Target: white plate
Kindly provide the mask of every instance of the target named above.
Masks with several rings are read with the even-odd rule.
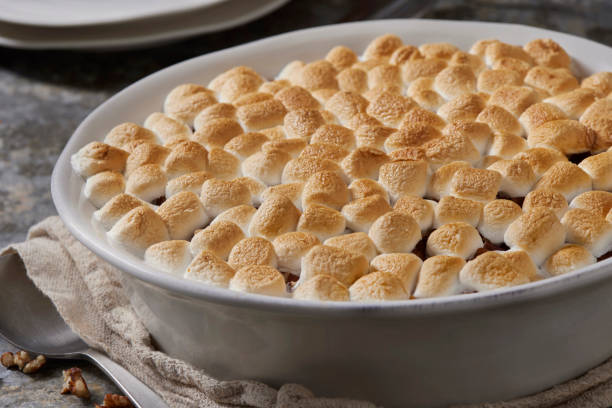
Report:
[[[39,27],[0,22],[0,45],[14,48],[33,49],[120,49],[139,47],[171,41],[195,35],[218,31],[246,23],[269,13],[285,4],[289,0],[227,0],[208,7],[187,12],[123,23],[77,27]]]
[[[101,1],[93,0],[0,0],[0,21],[20,24],[52,27],[60,27],[115,23],[188,11],[213,5],[226,0],[105,0]]]

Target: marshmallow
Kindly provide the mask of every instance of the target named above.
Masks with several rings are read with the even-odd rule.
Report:
[[[476,78],[470,67],[465,65],[455,65],[446,67],[435,76],[434,83],[434,90],[448,100],[461,95],[472,93],[476,91]]]
[[[183,122],[159,112],[156,112],[149,115],[145,120],[144,127],[154,132],[161,141],[165,144],[183,140],[189,140],[192,134],[190,127]]]
[[[367,84],[368,80],[366,72],[360,69],[356,68],[346,68],[339,72],[337,77],[338,85],[340,90],[346,92],[352,92],[360,94],[367,90]]]
[[[128,153],[118,148],[99,142],[91,142],[80,149],[78,152],[71,156],[71,165],[74,171],[83,177],[89,177],[95,174],[105,171],[123,172],[126,164]]]
[[[231,279],[229,283],[230,290],[241,292],[258,294],[262,295],[282,297],[286,296],[286,287],[284,278],[279,271],[272,267],[265,265],[251,265],[239,269]]]
[[[159,165],[149,164],[136,168],[127,179],[125,191],[145,201],[151,202],[165,195],[165,187],[167,182],[167,178]]]
[[[350,199],[350,193],[348,188],[343,179],[337,173],[328,171],[321,171],[310,176],[305,184],[302,193],[302,208],[306,208],[312,204],[320,204],[325,205],[337,210],[341,209]]]
[[[321,244],[320,240],[312,234],[305,232],[295,231],[282,234],[276,237],[272,242],[277,257],[278,269],[282,272],[287,272],[297,276],[300,275],[302,257],[314,246]]]
[[[198,128],[196,130],[192,136],[192,140],[204,146],[208,149],[215,147],[222,148],[228,141],[244,132],[241,126],[236,120],[227,118],[219,118],[217,119],[212,119],[204,123]]]
[[[382,253],[411,252],[421,239],[421,232],[418,224],[411,216],[405,213],[397,211],[390,211],[379,217],[372,225],[368,234],[376,246],[377,250]]]
[[[438,110],[445,102],[444,98],[442,96],[432,89],[434,83],[434,79],[430,77],[421,77],[411,82],[405,94],[410,97],[422,108],[432,111]]]
[[[367,72],[368,82],[368,87],[371,89],[383,89],[388,90],[401,89],[402,85],[402,82],[400,70],[397,66],[388,64],[381,64],[374,67]]]
[[[406,114],[400,124],[400,128],[412,127],[415,124],[421,124],[429,126],[441,130],[447,123],[439,116],[435,113],[420,107],[415,107]]]
[[[427,189],[427,195],[433,199],[440,200],[441,198],[450,194],[451,182],[455,173],[460,169],[468,169],[471,167],[469,163],[462,161],[454,161],[438,168],[433,174]]]
[[[227,288],[235,272],[227,263],[212,252],[207,250],[202,250],[196,255],[188,266],[184,275],[186,279],[202,282],[214,286]]]
[[[485,202],[495,199],[501,185],[502,179],[501,174],[496,171],[484,169],[471,168],[463,167],[454,172],[450,182],[450,194],[456,197]]]
[[[262,203],[253,217],[249,229],[249,236],[260,236],[269,240],[273,239],[277,236],[296,229],[300,215],[299,211],[288,198],[278,195],[273,195]]]
[[[193,259],[189,247],[189,242],[184,240],[171,240],[169,241],[164,241],[154,244],[147,248],[144,255],[144,259],[147,264],[168,273],[178,276],[182,276],[184,272]]]
[[[289,154],[293,158],[298,157],[307,144],[306,140],[299,138],[289,138],[285,139],[281,139],[271,140],[266,142],[261,146],[261,150],[265,152],[266,151],[279,150],[284,151]]]
[[[410,98],[388,92],[381,92],[371,101],[366,110],[367,113],[387,126],[396,126],[407,112],[411,109],[415,107],[415,103]]]
[[[345,230],[346,222],[343,215],[338,211],[323,205],[316,204],[312,204],[305,208],[299,219],[297,226],[297,231],[307,232],[316,236],[319,240],[323,241],[328,238],[340,234]]]
[[[500,253],[489,251],[466,263],[460,272],[460,282],[467,287],[479,291],[486,291],[501,288],[515,286],[531,282],[530,281],[528,274],[524,271],[515,268],[510,260],[506,258]]]
[[[455,256],[467,259],[473,256],[479,248],[483,247],[483,242],[477,230],[472,226],[464,222],[447,223],[436,229],[429,235],[426,245],[426,252],[428,256],[443,255]]]
[[[317,130],[312,134],[311,143],[319,143],[335,145],[347,150],[351,150],[356,146],[355,136],[351,130],[340,125],[334,124],[326,124],[317,128]]]
[[[520,122],[526,130],[528,135],[535,131],[539,126],[551,121],[561,120],[567,118],[566,114],[558,107],[553,104],[547,103],[535,103],[530,106],[523,112],[519,118]]]
[[[304,183],[289,183],[287,184],[281,184],[269,187],[261,193],[262,202],[266,200],[270,197],[276,195],[280,195],[289,199],[297,209],[302,209],[302,194],[304,187]]]
[[[545,99],[544,102],[557,106],[571,119],[577,120],[596,99],[595,90],[584,88],[578,88],[569,92],[550,97]]]
[[[218,75],[208,84],[208,88],[216,92],[220,92],[225,84],[232,76],[239,75],[245,75],[252,76],[256,78],[260,77],[258,73],[252,68],[247,66],[237,66]]]
[[[533,59],[536,64],[552,68],[570,68],[571,59],[564,49],[556,42],[551,39],[536,39],[525,44],[524,49]]]
[[[555,214],[553,210],[543,207],[536,207],[524,213],[509,225],[504,235],[504,240],[507,246],[514,249],[521,249],[527,252],[532,258],[537,265],[541,264],[564,243],[566,234],[565,229]]]
[[[532,148],[516,153],[512,158],[515,160],[520,160],[529,164],[537,178],[539,178],[554,164],[561,161],[568,161],[565,155],[564,155],[555,149],[540,147]]]
[[[459,50],[456,50],[452,55],[449,61],[449,65],[453,66],[460,65],[469,66],[472,71],[476,74],[480,73],[484,69],[486,68],[483,60],[479,56],[472,54],[467,53]]]
[[[577,79],[566,69],[562,68],[549,68],[542,66],[535,66],[529,70],[525,78],[525,83],[537,89],[541,89],[553,96],[571,91],[579,86]]]
[[[420,146],[432,140],[440,138],[441,134],[439,130],[429,125],[420,123],[415,123],[411,124],[407,124],[395,132],[390,134],[384,143],[384,147],[387,152],[390,152],[407,147]]]
[[[313,277],[297,286],[293,295],[294,299],[302,300],[323,301],[348,301],[350,296],[347,288],[335,278],[329,275],[321,274],[313,276]]]
[[[312,92],[313,91],[324,89],[337,89],[338,85],[335,77],[337,72],[331,63],[325,60],[319,60],[306,64],[303,68],[297,72],[296,79],[296,84]]]
[[[375,244],[365,232],[357,232],[356,233],[344,234],[332,237],[325,240],[324,245],[343,249],[352,252],[356,254],[365,256],[368,261],[371,261],[377,254],[377,250]]]
[[[443,133],[449,135],[454,135],[469,139],[481,155],[485,154],[492,139],[492,134],[491,130],[487,124],[478,122],[468,121],[456,121],[449,124],[443,129]]]
[[[325,108],[332,113],[342,121],[347,121],[353,116],[359,113],[365,112],[368,102],[365,98],[358,93],[342,91],[338,92],[325,103]]]
[[[492,66],[493,70],[508,70],[516,72],[520,75],[521,82],[526,75],[529,70],[532,66],[529,62],[520,59],[509,57],[502,57],[494,62]]]
[[[395,202],[393,209],[411,216],[417,223],[422,233],[424,233],[430,229],[431,229],[433,223],[434,211],[437,202],[430,200],[426,200],[420,197],[407,195],[404,195]]]
[[[473,94],[463,94],[447,102],[438,109],[438,115],[448,122],[461,121],[474,121],[485,107],[486,105],[484,100],[479,95]]]
[[[131,210],[121,217],[110,230],[107,235],[110,242],[139,256],[143,256],[146,249],[152,245],[159,242],[169,240],[169,233],[163,220],[154,210],[147,206],[140,206]]]
[[[592,90],[595,92],[596,97],[601,98],[607,97],[612,90],[612,72],[600,72],[592,75],[582,80],[581,85],[582,88]]]
[[[538,102],[538,95],[534,90],[529,87],[523,86],[518,86],[506,85],[496,89],[488,100],[488,104],[502,107],[514,115],[517,116],[521,115],[526,109],[537,102]]]
[[[389,203],[389,199],[387,191],[377,182],[373,180],[369,179],[358,179],[351,182],[348,188],[351,196],[351,200],[357,200],[366,197],[374,195],[379,195],[383,197]]]
[[[504,193],[511,197],[524,197],[531,189],[531,188],[536,181],[536,176],[529,164],[523,161],[515,159],[509,160],[499,160],[492,164],[486,169],[496,171],[502,176],[499,192]]]
[[[584,125],[595,133],[595,142],[592,149],[595,153],[609,148],[612,144],[612,99],[600,99],[590,105],[580,118],[580,123]]]
[[[426,158],[430,165],[435,169],[443,165],[456,161],[467,161],[468,163],[475,164],[480,160],[480,153],[468,137],[458,134],[446,134],[441,137],[428,142],[423,146]]]
[[[270,150],[266,151],[261,151],[254,154],[245,159],[242,164],[241,170],[244,175],[251,177],[267,185],[271,185],[280,184],[282,179],[283,170],[286,164],[291,160],[291,156],[287,152],[280,150]]]
[[[402,283],[395,275],[385,272],[373,272],[360,278],[349,288],[351,301],[380,301],[401,300],[408,299],[409,295],[404,288]]]
[[[266,101],[271,100],[273,96],[271,94],[263,92],[252,92],[239,97],[235,101],[234,99],[233,105],[237,108],[241,108],[250,105],[258,104],[258,103]]]
[[[276,80],[265,82],[260,86],[259,91],[273,95],[277,94],[281,90],[291,86],[291,83],[287,80],[280,79]]]
[[[298,110],[314,110],[319,109],[320,105],[318,101],[305,89],[299,86],[291,86],[283,89],[274,95],[274,98],[281,102],[288,112]]]
[[[249,205],[243,204],[228,209],[220,213],[211,223],[211,225],[222,221],[231,222],[239,226],[245,235],[248,235],[248,228],[252,218],[256,211],[256,208]]]
[[[132,171],[141,166],[149,164],[163,165],[166,158],[170,152],[170,149],[151,143],[143,142],[134,147],[127,159],[126,163],[125,172],[126,176],[130,175]]]
[[[311,248],[302,259],[300,279],[299,284],[306,281],[316,275],[325,274],[330,275],[348,287],[359,278],[367,273],[369,265],[367,259],[362,255],[353,253],[344,249],[323,245],[318,245]]]
[[[129,151],[128,145],[129,145],[133,142],[139,143],[140,142],[145,142],[154,144],[158,141],[156,135],[150,130],[133,123],[127,122],[118,125],[111,129],[107,135],[105,136],[104,143],[117,148]]]
[[[388,190],[393,202],[403,195],[408,195],[423,196],[425,193],[429,176],[428,173],[428,166],[425,161],[420,160],[416,161],[395,161],[384,164],[380,167],[379,174],[379,183]]]
[[[561,219],[561,223],[567,228],[567,241],[571,243],[582,245],[596,257],[599,257],[612,250],[612,224],[608,222],[605,218],[589,210],[578,208],[570,208]]]
[[[472,54],[480,56],[481,58],[485,56],[486,50],[489,45],[495,43],[499,43],[500,41],[496,39],[481,39],[483,40],[479,40],[472,45],[469,51],[470,54]]]
[[[464,222],[473,226],[476,227],[480,221],[482,215],[483,205],[482,203],[477,201],[450,196],[446,196],[441,198],[437,205],[435,206],[433,223],[434,229],[448,223]]]
[[[212,91],[196,84],[184,84],[176,87],[166,96],[164,103],[164,112],[170,116],[175,117],[189,125],[192,125],[194,119],[198,113],[217,102]]]
[[[362,178],[366,178],[377,179],[379,175],[379,168],[390,159],[383,151],[378,149],[369,147],[361,147],[354,150],[341,161],[341,166],[345,174],[352,180]]]
[[[239,72],[233,74],[227,75],[220,88],[218,91],[219,100],[223,102],[234,102],[238,99],[243,96],[257,91],[264,81],[258,74],[251,72],[245,72],[241,73]]]
[[[237,182],[235,180],[229,181],[214,179],[210,179],[203,182],[200,198],[207,213],[214,217],[218,216],[221,212],[238,205],[251,203],[251,194],[249,190],[243,183]]]
[[[224,145],[224,149],[234,155],[240,160],[244,160],[248,157],[260,150],[261,146],[270,139],[261,133],[250,132],[248,133],[244,133],[233,138]]]
[[[561,193],[569,202],[578,195],[584,192],[592,189],[592,182],[590,176],[575,164],[569,162],[561,161],[552,165],[541,177],[534,187],[534,190],[543,189],[549,189]]]
[[[483,237],[498,246],[504,242],[504,235],[506,230],[511,223],[522,214],[521,207],[513,201],[501,199],[497,199],[487,203],[483,208],[482,216],[478,225],[478,229]]]
[[[518,72],[511,70],[501,68],[503,69],[491,69],[482,71],[479,75],[477,81],[477,89],[481,92],[492,93],[501,87],[510,86],[520,86],[522,83],[523,76]]]
[[[302,151],[298,157],[303,158],[318,158],[322,160],[328,159],[334,162],[338,162],[340,161],[349,154],[349,151],[335,145],[320,143],[316,143],[307,145]]]
[[[488,124],[489,126],[494,132],[511,134],[518,136],[522,136],[523,132],[523,129],[521,125],[514,115],[502,107],[494,105],[488,105],[477,116],[476,121]]]
[[[100,208],[107,202],[114,197],[124,192],[126,183],[122,174],[117,172],[105,171],[96,174],[88,178],[83,190],[84,196],[90,200],[95,207]]]
[[[206,170],[208,165],[208,152],[201,144],[191,141],[181,141],[174,146],[164,162],[164,169],[169,179],[173,179],[184,174]]]
[[[544,207],[552,210],[559,219],[564,215],[568,208],[568,202],[562,194],[552,190],[544,189],[540,189],[538,190],[533,190],[526,195],[523,204],[523,211],[528,212],[537,207]]]
[[[545,123],[539,126],[530,133],[527,140],[530,147],[545,146],[550,146],[555,148],[567,155],[586,152],[592,149],[595,142],[595,135],[585,126],[574,120],[554,120]]]
[[[405,253],[387,253],[376,256],[371,262],[370,267],[372,272],[385,272],[396,276],[401,281],[404,288],[407,293],[410,294],[416,283],[420,268],[423,263],[420,258],[413,254]]]
[[[297,75],[306,64],[302,61],[298,60],[294,60],[285,65],[276,77],[280,80],[286,80],[290,83],[295,83],[297,80]]]
[[[213,148],[209,151],[208,158],[208,171],[214,178],[227,180],[231,180],[240,175],[240,160],[230,153],[220,148]]]
[[[572,200],[570,204],[570,208],[580,208],[592,211],[602,217],[606,217],[612,207],[612,193],[607,191],[588,191],[579,195]]]
[[[527,149],[528,145],[527,141],[523,137],[506,133],[496,133],[493,137],[488,153],[489,155],[498,156],[504,159],[511,159],[517,154]]]
[[[357,54],[349,48],[345,46],[336,46],[329,51],[326,55],[325,59],[333,65],[336,70],[340,71],[353,65],[358,59]]]
[[[389,63],[399,66],[403,64],[407,61],[414,59],[419,59],[424,58],[420,52],[417,47],[410,45],[403,45],[393,51],[389,60]]]
[[[593,189],[600,190],[612,190],[612,154],[611,150],[606,152],[602,153],[585,158],[578,166],[591,177],[593,182]]]
[[[236,108],[233,104],[225,103],[218,103],[211,105],[203,110],[195,117],[194,122],[194,128],[201,128],[203,124],[211,120],[216,119],[223,118],[232,119],[236,119]]]
[[[461,288],[459,280],[459,273],[465,264],[465,260],[459,257],[441,255],[437,255],[429,258],[424,261],[420,271],[419,278],[413,296],[416,298],[426,298],[446,296],[460,293]]]
[[[502,58],[516,58],[527,62],[533,65],[533,58],[519,46],[511,45],[496,40],[486,45],[484,52],[485,61],[490,67],[496,61]]]
[[[350,229],[356,232],[368,232],[371,226],[376,219],[387,212],[391,211],[391,207],[384,197],[377,195],[373,195],[355,200],[345,205],[342,209],[342,213],[346,220],[346,226]]]
[[[536,266],[528,253],[522,250],[509,250],[507,251],[500,252],[512,265],[516,269],[525,273],[528,277],[530,281],[536,281],[542,278],[538,273],[538,267]]]
[[[279,100],[273,99],[268,99],[259,102],[242,106],[238,108],[237,113],[238,118],[248,131],[255,131],[261,129],[268,128],[283,124],[284,117],[287,112],[286,108]]]
[[[118,220],[130,211],[140,206],[146,205],[145,202],[128,194],[118,194],[105,203],[101,208],[93,213],[94,220],[102,226],[106,230],[110,230]]]
[[[196,232],[190,243],[190,247],[192,254],[196,255],[205,250],[211,252],[216,256],[222,259],[227,259],[233,246],[242,239],[244,238],[244,234],[238,225],[228,221],[219,221],[210,225],[204,229]]]
[[[420,45],[418,49],[421,54],[426,58],[431,58],[450,59],[459,49],[455,46],[449,43],[445,42],[441,42],[437,43],[427,43]]]
[[[434,77],[448,66],[445,60],[439,59],[431,58],[429,59],[413,59],[405,62],[401,67],[402,80],[406,83],[410,83],[413,81],[423,77]]]
[[[398,36],[391,34],[386,34],[376,38],[370,42],[365,50],[363,55],[364,59],[386,59],[390,58],[394,51],[403,45],[401,40]]]
[[[281,179],[282,183],[305,182],[314,174],[321,171],[328,171],[335,172],[342,175],[342,170],[338,164],[330,160],[326,159],[322,160],[314,157],[300,157],[288,161],[283,170]]]
[[[228,259],[228,263],[233,269],[237,270],[245,266],[258,265],[266,265],[275,268],[277,267],[277,258],[272,243],[265,239],[258,237],[252,237],[250,238],[245,238],[236,243],[230,252]]]
[[[158,208],[157,212],[165,222],[170,235],[170,239],[177,240],[188,239],[193,235],[193,231],[208,223],[210,219],[209,215],[205,211],[197,195],[189,191],[185,191],[177,194],[168,199]]]
[[[251,200],[252,204],[258,206],[263,200],[262,196],[265,189],[266,191],[266,186],[262,183],[250,177],[239,177],[232,180],[235,183],[243,184],[249,191],[251,195]]]
[[[577,270],[593,264],[597,262],[597,260],[584,246],[570,244],[563,247],[557,251],[548,258],[543,266],[544,271],[552,276],[557,276]]]

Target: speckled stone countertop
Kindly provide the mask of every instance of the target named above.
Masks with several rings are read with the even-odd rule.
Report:
[[[75,128],[92,110],[110,96],[131,83],[153,72],[180,61],[209,52],[291,30],[333,23],[383,17],[410,17],[511,22],[543,27],[574,34],[612,45],[612,3],[604,0],[553,0],[545,1],[491,0],[469,1],[451,0],[425,1],[361,0],[293,0],[273,14],[244,26],[219,33],[204,35],[169,45],[119,52],[19,51],[0,47],[0,248],[12,242],[23,240],[30,225],[55,212],[49,189],[51,170],[61,150]],[[0,367],[0,407],[92,407],[94,402],[100,403],[105,393],[119,391],[97,368],[85,362],[50,361],[39,373],[30,376]],[[92,394],[92,401],[81,401],[77,397],[60,395],[62,370],[76,365],[82,368]],[[15,350],[0,338],[0,352]]]

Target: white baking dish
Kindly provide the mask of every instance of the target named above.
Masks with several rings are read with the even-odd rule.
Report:
[[[56,165],[52,180],[52,195],[59,214],[73,234],[92,251],[124,272],[134,294],[133,302],[161,348],[171,355],[184,359],[222,379],[250,378],[277,385],[287,382],[304,383],[320,395],[364,398],[386,406],[411,407],[441,407],[449,404],[508,399],[536,392],[578,375],[612,355],[612,259],[570,274],[504,290],[442,298],[380,303],[315,303],[238,293],[206,286],[155,271],[131,254],[111,247],[89,222],[93,207],[80,196],[83,180],[72,173],[68,158],[87,142],[101,140],[109,129],[123,121],[142,122],[149,113],[160,110],[165,95],[175,86],[186,81],[205,84],[217,74],[236,65],[248,65],[272,79],[284,64],[294,59],[311,60],[322,58],[334,45],[344,44],[360,52],[375,36],[394,32],[410,45],[446,40],[466,49],[478,39],[493,38],[521,45],[534,38],[551,37],[561,44],[575,60],[574,70],[580,75],[611,69],[612,50],[604,45],[557,32],[509,24],[423,20],[387,20],[329,26],[298,31],[195,58],[163,70],[133,84],[104,103],[84,120],[67,144]]]

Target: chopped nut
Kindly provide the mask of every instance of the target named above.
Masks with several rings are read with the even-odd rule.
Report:
[[[89,398],[90,394],[86,382],[82,376],[82,372],[80,368],[74,367],[63,371],[64,381],[64,385],[61,391],[61,394],[65,394],[69,393],[77,396],[81,398]]]
[[[44,355],[38,355],[35,359],[27,363],[22,370],[23,373],[27,374],[31,374],[36,372],[46,363],[46,359]]]
[[[4,352],[0,357],[0,361],[3,366],[7,368],[9,368],[16,365],[14,361],[14,357],[13,353],[9,352]]]
[[[24,366],[31,361],[31,358],[28,352],[21,350],[14,354],[14,364],[18,365],[19,370],[23,370]]]
[[[103,405],[95,405],[96,408],[132,408],[133,406],[129,399],[127,397],[115,394],[105,394]]]

